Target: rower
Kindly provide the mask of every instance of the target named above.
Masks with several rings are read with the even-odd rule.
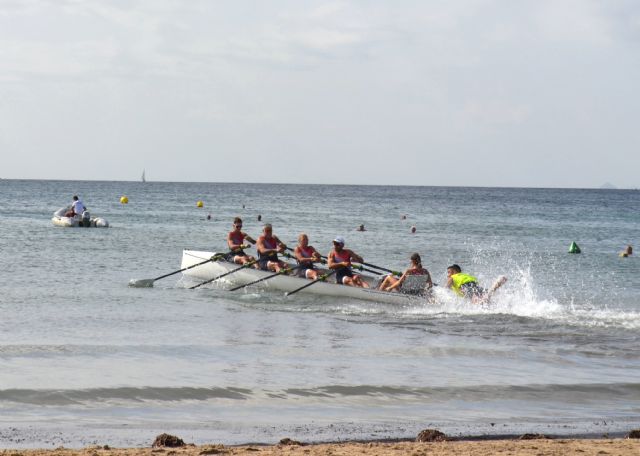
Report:
[[[273,235],[272,225],[268,223],[263,226],[263,234],[257,239],[256,244],[258,255],[258,264],[260,269],[270,271],[279,272],[289,266],[285,263],[278,258],[278,253],[283,253],[287,246],[279,240],[277,236]]]
[[[246,241],[254,245],[256,241],[245,233],[242,230],[243,223],[241,217],[235,217],[233,224],[233,230],[228,233],[227,242],[230,251],[226,256],[227,260],[237,264],[243,265],[247,263],[255,261],[254,257],[247,254],[244,249],[251,246],[245,244]]]
[[[294,250],[294,254],[300,266],[297,271],[297,275],[300,277],[304,277],[308,279],[315,280],[318,278],[318,272],[315,267],[314,263],[321,262],[322,260],[320,253],[312,246],[308,244],[308,237],[306,233],[301,233],[298,238],[298,244]]]
[[[363,258],[351,250],[344,248],[345,241],[343,237],[339,236],[333,240],[333,249],[328,256],[328,268],[336,270],[336,283],[351,286],[369,288],[369,285],[362,279],[360,275],[353,272],[351,266],[352,260],[361,263],[363,262]]]

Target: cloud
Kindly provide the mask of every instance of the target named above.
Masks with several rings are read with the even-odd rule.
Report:
[[[523,105],[518,105],[504,101],[497,100],[483,101],[472,100],[467,103],[463,109],[464,116],[474,123],[478,122],[487,124],[502,125],[514,125],[521,124],[526,121],[530,114],[530,107]]]
[[[420,160],[424,150],[473,154],[496,154],[513,143],[524,144],[521,151],[534,157],[540,153],[522,136],[543,140],[555,132],[566,150],[594,150],[610,142],[610,134],[626,139],[620,150],[630,150],[636,137],[633,121],[640,110],[634,83],[639,73],[640,7],[635,1],[604,2],[588,0],[513,2],[493,0],[467,0],[458,2],[406,0],[396,3],[372,1],[307,1],[111,0],[27,0],[0,2],[0,122],[12,130],[12,148],[39,151],[61,140],[58,132],[74,128],[74,135],[63,136],[82,150],[99,141],[113,149],[132,147],[139,154],[152,154],[189,144],[188,151],[241,151],[259,161],[258,151],[302,150],[310,154],[352,155],[355,164],[369,159],[363,151],[413,151]],[[49,129],[49,135],[30,135],[34,121]],[[548,154],[560,142],[548,141]],[[331,175],[320,163],[318,173]],[[210,157],[193,155],[204,164]],[[150,147],[149,138],[163,138]]]

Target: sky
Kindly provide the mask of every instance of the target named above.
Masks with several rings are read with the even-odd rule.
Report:
[[[339,184],[597,188],[608,182],[619,188],[640,188],[640,3],[636,0],[462,0],[458,1],[152,0],[0,0],[0,179],[139,180],[144,168],[149,181],[321,183]]]

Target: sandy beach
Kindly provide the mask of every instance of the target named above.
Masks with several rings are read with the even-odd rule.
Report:
[[[452,441],[438,442],[399,442],[339,443],[306,445],[296,444],[281,444],[269,446],[243,446],[205,445],[199,446],[191,445],[175,448],[170,447],[154,448],[114,448],[98,446],[75,450],[60,448],[49,450],[1,450],[0,456],[179,456],[224,455],[253,456],[260,454],[265,456],[276,455],[303,456],[352,456],[366,454],[386,456],[405,455],[418,456],[435,455],[442,456],[457,455],[480,456],[499,455],[530,456],[561,456],[575,455],[586,456],[597,455],[636,456],[640,454],[640,440],[636,439],[539,439],[533,440]]]

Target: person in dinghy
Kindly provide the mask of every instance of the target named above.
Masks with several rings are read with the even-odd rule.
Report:
[[[298,244],[294,251],[294,255],[300,266],[297,271],[297,275],[311,280],[316,280],[318,277],[318,272],[315,267],[315,263],[322,262],[321,254],[312,246],[307,242],[309,242],[307,234],[301,233],[298,238]]]
[[[258,264],[260,269],[268,271],[279,272],[289,266],[287,264],[278,258],[278,254],[284,252],[287,246],[282,242],[281,242],[277,236],[273,235],[273,229],[271,224],[268,223],[263,226],[263,234],[257,239],[256,244],[258,255]]]
[[[249,247],[244,241],[248,242],[252,244],[256,244],[255,240],[242,231],[243,223],[241,217],[236,217],[233,222],[233,230],[228,233],[227,239],[227,243],[230,250],[226,257],[227,260],[237,264],[243,265],[250,262],[255,261],[254,257],[244,252],[244,249]]]
[[[66,217],[73,217],[77,215],[81,216],[84,211],[86,211],[86,208],[82,202],[77,195],[74,195],[72,199],[72,203],[69,209],[64,215]]]
[[[354,273],[351,267],[352,261],[363,263],[363,258],[351,250],[344,248],[345,241],[343,237],[339,236],[333,240],[333,250],[329,253],[327,262],[328,268],[336,270],[336,283],[356,287],[369,288],[369,286],[362,278],[359,274]]]
[[[447,268],[447,280],[446,287],[454,291],[458,296],[470,299],[473,304],[487,304],[495,291],[501,287],[507,280],[507,276],[500,276],[489,290],[482,288],[475,277],[462,272],[461,268],[458,264],[453,264]]]

